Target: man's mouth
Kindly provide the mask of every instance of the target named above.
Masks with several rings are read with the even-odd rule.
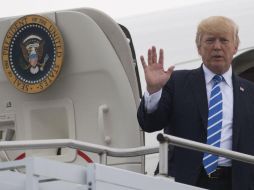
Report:
[[[223,56],[219,55],[213,55],[212,58],[217,59],[223,59]]]

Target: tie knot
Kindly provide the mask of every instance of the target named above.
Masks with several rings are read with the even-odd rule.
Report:
[[[215,75],[212,80],[214,81],[214,84],[218,84],[219,83],[223,80],[223,76],[219,75]]]

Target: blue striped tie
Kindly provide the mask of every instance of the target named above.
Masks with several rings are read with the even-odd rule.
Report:
[[[209,103],[208,121],[207,134],[207,144],[213,146],[220,147],[221,132],[222,126],[222,115],[223,117],[222,108],[222,95],[221,90],[219,84],[222,81],[223,77],[219,75],[215,75],[212,79],[214,83],[211,92]],[[208,174],[209,174],[216,170],[218,163],[218,156],[216,155],[211,154],[207,153],[204,153],[203,162],[204,167],[207,173]]]

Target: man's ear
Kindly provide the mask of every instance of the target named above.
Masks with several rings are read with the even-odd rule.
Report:
[[[236,54],[238,50],[238,46],[235,46],[233,51],[234,55]]]
[[[201,57],[201,50],[200,46],[197,47],[198,53]]]

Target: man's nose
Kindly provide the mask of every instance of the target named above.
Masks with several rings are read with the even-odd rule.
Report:
[[[221,44],[222,46],[220,39],[216,39],[214,43],[214,49],[221,49]]]

